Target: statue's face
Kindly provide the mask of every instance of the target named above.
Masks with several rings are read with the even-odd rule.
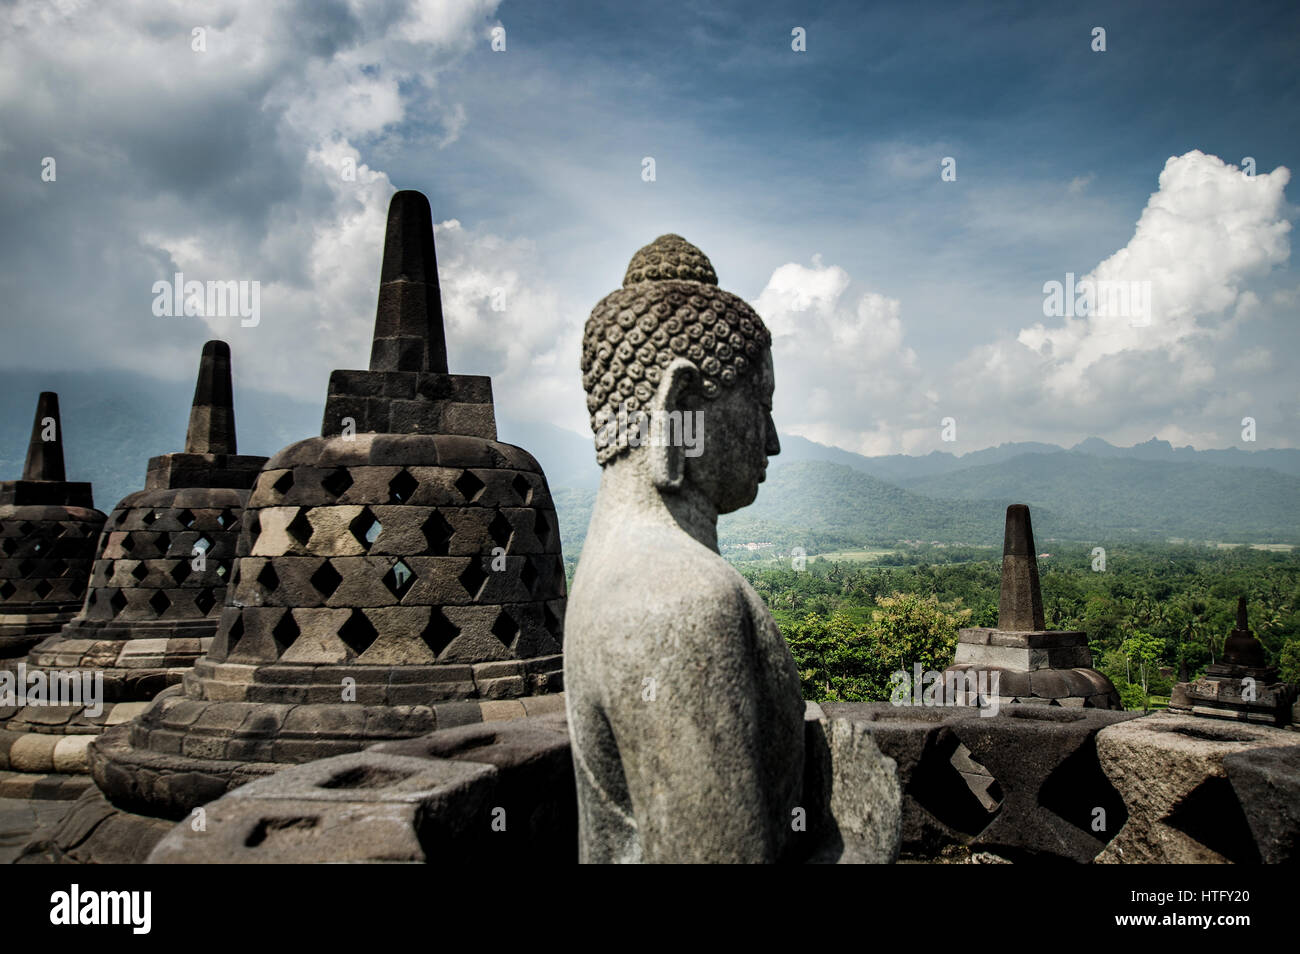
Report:
[[[704,425],[702,452],[698,457],[686,457],[686,480],[710,497],[720,513],[732,512],[753,502],[757,494],[758,486],[765,478],[768,458],[779,453],[780,446],[771,412],[774,389],[774,376],[770,351],[765,352],[753,373],[745,376],[735,387],[727,388],[714,400],[700,402]]]

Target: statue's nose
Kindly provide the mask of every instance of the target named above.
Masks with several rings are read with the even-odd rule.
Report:
[[[780,444],[774,420],[769,412],[766,421],[766,444],[765,451],[768,457],[777,456],[780,452]]]

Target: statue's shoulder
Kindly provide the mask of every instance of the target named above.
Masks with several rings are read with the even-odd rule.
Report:
[[[701,620],[722,628],[748,627],[751,610],[748,584],[736,570],[717,553],[680,533],[646,532],[615,548],[602,548],[600,553],[584,551],[569,602],[571,619],[576,604],[601,617],[612,611],[626,619],[628,610],[634,608],[637,619],[656,628],[696,627]]]

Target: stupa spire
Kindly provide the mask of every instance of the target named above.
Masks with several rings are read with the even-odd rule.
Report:
[[[229,346],[225,341],[209,340],[203,347],[187,432],[185,452],[193,454],[235,455],[237,451],[231,375],[231,358]]]
[[[447,374],[448,364],[431,211],[427,198],[419,191],[405,190],[394,194],[389,208],[370,365],[370,371],[421,371]]]
[[[57,393],[43,391],[39,396],[23,473],[23,480],[34,481],[66,481],[62,444],[62,432]]]
[[[999,630],[1014,632],[1028,632],[1045,630],[1045,621],[1029,507],[1023,504],[1016,504],[1008,507],[1006,514],[999,606]]]

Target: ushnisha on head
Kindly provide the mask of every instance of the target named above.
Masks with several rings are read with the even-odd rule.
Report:
[[[769,332],[759,315],[742,299],[717,287],[717,275],[706,255],[679,236],[668,233],[636,252],[620,289],[603,298],[592,311],[584,330],[582,370],[598,461],[604,468],[644,447],[653,479],[660,490],[673,492],[690,483],[709,497],[723,514],[753,501],[769,458],[780,450],[770,413],[773,387]]]

